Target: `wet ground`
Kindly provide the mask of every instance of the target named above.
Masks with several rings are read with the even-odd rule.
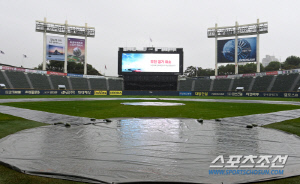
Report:
[[[239,183],[263,180],[272,177],[287,177],[299,174],[300,162],[300,138],[293,135],[270,129],[256,127],[249,129],[243,126],[237,126],[236,122],[231,124],[209,120],[205,120],[202,124],[193,119],[170,119],[155,118],[151,119],[114,119],[109,123],[98,123],[86,125],[73,125],[67,128],[62,125],[53,125],[26,130],[16,133],[5,138],[0,141],[0,160],[22,170],[26,173],[45,176],[50,174],[55,177],[70,179],[70,175],[79,180],[83,177],[90,178],[98,181],[113,182],[164,181],[214,183]],[[209,170],[217,168],[210,168],[214,159],[223,154],[225,159],[230,155],[274,155],[290,155],[284,169],[284,175],[209,175]],[[255,170],[263,168],[242,168],[249,170]]]
[[[300,141],[299,137],[279,131],[260,127],[246,128],[246,125],[262,125],[300,117],[300,110],[292,110],[263,114],[226,118],[221,119],[221,121],[207,120],[200,124],[196,119],[149,118],[129,118],[125,119],[113,118],[111,123],[101,120],[91,121],[91,119],[44,112],[5,106],[0,106],[0,112],[28,119],[51,124],[61,121],[72,123],[70,128],[63,125],[52,125],[21,131],[0,140],[0,161],[19,169],[26,173],[31,174],[78,180],[86,179],[85,181],[100,183],[102,181],[110,183],[115,182],[160,181],[171,182],[224,183],[241,183],[300,175]],[[252,155],[270,155],[274,157],[278,155],[289,155],[285,168],[275,168],[284,170],[284,175],[210,175],[208,170],[217,169],[228,169],[224,168],[211,168],[212,162],[218,155],[224,155],[225,160],[224,167],[229,155],[241,155],[245,156]],[[266,168],[249,167],[244,170],[258,170]],[[181,99],[182,101],[191,100],[195,99]]]

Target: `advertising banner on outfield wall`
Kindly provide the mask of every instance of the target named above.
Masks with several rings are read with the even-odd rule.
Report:
[[[83,78],[83,75],[81,74],[76,74],[68,73],[67,76],[74,77]]]
[[[256,37],[250,37],[248,38],[239,38],[238,41],[238,62],[255,62],[256,60]],[[235,61],[235,39],[229,39],[225,40],[218,40],[217,52],[218,56],[218,63],[234,63]]]
[[[65,76],[67,75],[67,73],[55,72],[51,71],[47,71],[48,76],[49,75],[52,75]]]
[[[109,95],[122,95],[122,91],[109,91]]]
[[[104,76],[90,75],[83,75],[84,78],[106,78]]]
[[[0,90],[0,95],[94,95],[94,91],[92,90],[26,90],[8,89],[2,90],[4,89]]]
[[[46,59],[49,60],[64,61],[65,59],[65,41],[64,37],[51,36],[47,36],[46,50]]]
[[[161,96],[217,96],[224,96],[247,97],[273,97],[296,98],[300,98],[300,92],[239,92],[217,91],[182,91],[178,92],[178,91],[126,91],[108,91],[102,90],[104,91],[96,90],[27,90],[21,89],[23,90],[15,89],[0,89],[0,95],[37,95],[148,95],[150,94],[154,96],[156,95]]]
[[[180,93],[179,91],[179,96],[192,96],[192,92],[190,91],[181,91]]]
[[[94,91],[94,95],[107,95],[107,91]]]
[[[68,45],[67,58],[68,62],[79,62],[84,63],[85,59],[85,41],[84,39],[68,38]]]

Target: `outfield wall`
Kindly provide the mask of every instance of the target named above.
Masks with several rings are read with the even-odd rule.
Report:
[[[104,90],[26,90],[22,89],[18,90],[10,89],[0,89],[0,95],[85,95],[108,96],[106,95],[114,96],[118,96],[127,95],[131,96],[136,95],[144,96],[142,95],[151,96],[223,96],[246,97],[275,97],[296,98],[300,98],[300,92],[230,92],[226,91],[222,92],[218,91],[214,92],[215,91],[122,91],[112,90],[108,91]]]

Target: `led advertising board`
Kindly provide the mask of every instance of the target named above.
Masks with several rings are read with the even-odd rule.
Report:
[[[256,60],[256,37],[251,37],[247,38],[239,38],[237,48],[238,46],[238,62],[255,62]],[[234,63],[235,61],[235,39],[228,39],[226,40],[218,40],[218,45],[217,50],[218,48],[218,63]]]
[[[133,52],[119,51],[119,69],[118,73],[121,75],[149,75],[153,74],[166,75],[177,75],[182,74],[183,70],[183,53],[181,49],[181,52],[142,52],[136,51],[138,52]]]
[[[179,54],[162,54],[132,53],[123,53],[122,56],[122,72],[179,72]]]

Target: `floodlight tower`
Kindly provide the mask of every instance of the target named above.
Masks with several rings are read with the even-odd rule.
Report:
[[[45,17],[43,22],[38,20],[36,22],[36,32],[43,32],[43,70],[46,70],[46,52],[47,48],[46,47],[47,33],[55,34],[64,35],[65,39],[65,50],[64,69],[64,73],[67,73],[67,54],[68,45],[67,41],[68,39],[68,35],[78,36],[83,37],[85,37],[85,48],[84,73],[86,76],[87,72],[87,37],[95,37],[95,28],[93,27],[88,27],[86,22],[85,26],[81,26],[69,25],[67,21],[65,21],[65,24],[63,24],[47,22],[46,18]]]
[[[234,63],[235,61],[235,74],[238,74],[238,62],[240,62],[238,58],[239,53],[238,53],[240,49],[238,45],[238,36],[255,35],[256,35],[256,56],[257,70],[258,74],[260,72],[259,51],[259,35],[261,34],[268,33],[268,22],[259,22],[259,19],[257,19],[257,23],[250,24],[240,25],[236,22],[235,26],[218,27],[216,23],[215,26],[216,27],[208,28],[207,33],[208,38],[215,38],[215,76],[219,75],[218,74],[218,52],[222,52],[218,50],[218,38],[227,37],[235,37],[234,58],[235,58]],[[254,61],[249,61],[252,62]]]

